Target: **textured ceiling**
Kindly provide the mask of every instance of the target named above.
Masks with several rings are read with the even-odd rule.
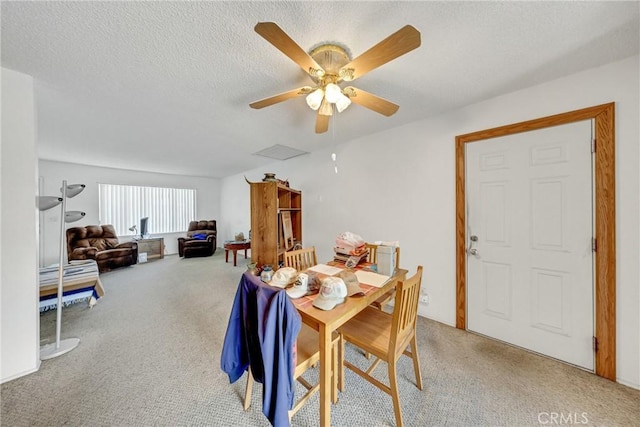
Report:
[[[314,151],[329,143],[341,143],[639,53],[639,2],[621,2],[247,2],[2,2],[2,66],[31,75],[35,78],[39,158],[101,166],[198,176],[223,177],[275,161],[251,154],[278,143],[305,151]],[[354,104],[333,119],[327,134],[314,134],[315,115],[300,97],[257,111],[248,107],[250,102],[311,83],[298,66],[253,31],[256,22],[274,21],[306,51],[327,40],[346,45],[354,58],[408,23],[421,31],[422,46],[358,79],[353,85],[401,105],[399,112],[388,118]]]

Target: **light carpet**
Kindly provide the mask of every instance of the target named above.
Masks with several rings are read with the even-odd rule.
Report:
[[[239,280],[248,262],[240,256],[237,267],[224,262],[224,251],[219,249],[213,257],[182,259],[174,255],[162,259],[101,274],[106,293],[91,310],[85,302],[63,309],[62,338],[79,337],[80,345],[68,354],[43,362],[39,371],[1,385],[0,424],[8,426],[270,426],[261,411],[259,384],[254,394],[251,408],[245,412],[241,406],[247,374],[232,385],[220,368],[220,354],[232,302]],[[640,391],[600,378],[583,370],[433,321],[419,318],[418,339],[424,386],[424,391],[416,389],[411,360],[404,357],[399,363],[399,383],[405,426],[534,426],[564,423],[598,426],[637,426],[640,418]],[[333,426],[393,426],[395,422],[391,397],[347,370],[346,386],[331,414]],[[317,394],[293,418],[293,426],[319,426]],[[41,344],[55,340],[55,310],[41,315]],[[347,358],[364,366],[366,359],[355,348],[347,347]],[[384,363],[377,370],[381,379],[387,379]]]

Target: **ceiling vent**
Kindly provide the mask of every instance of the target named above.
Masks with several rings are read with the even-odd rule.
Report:
[[[305,154],[308,154],[308,152],[295,149],[284,145],[277,144],[270,147],[264,149],[252,154],[256,155],[270,158],[280,160],[285,160]]]

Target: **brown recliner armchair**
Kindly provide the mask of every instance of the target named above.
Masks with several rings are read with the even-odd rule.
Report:
[[[216,220],[191,221],[187,233],[187,237],[182,237],[178,238],[178,244],[179,256],[186,258],[200,256],[210,256],[215,253],[217,242],[217,235]],[[205,238],[196,238],[197,234]]]
[[[119,243],[113,225],[91,225],[84,227],[74,227],[66,230],[68,257],[69,261],[78,260],[92,259],[96,261],[100,272],[105,272],[115,268],[133,265],[137,263],[138,255],[138,251],[137,242],[133,241],[131,242]]]

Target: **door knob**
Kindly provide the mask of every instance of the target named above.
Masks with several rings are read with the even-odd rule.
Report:
[[[478,239],[477,235],[471,235],[469,239],[470,239],[470,243],[468,251],[469,254],[472,255],[476,256],[480,254],[476,248],[473,248],[474,244],[478,241]]]

